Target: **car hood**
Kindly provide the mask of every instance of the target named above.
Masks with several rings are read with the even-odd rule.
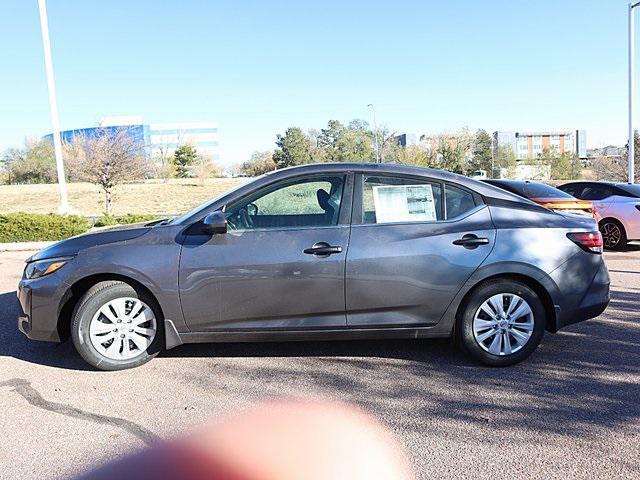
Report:
[[[27,262],[35,261],[50,258],[76,255],[81,250],[105,244],[130,240],[142,236],[153,228],[142,223],[123,226],[119,226],[102,229],[90,232],[63,240],[52,245],[38,252],[29,258]]]

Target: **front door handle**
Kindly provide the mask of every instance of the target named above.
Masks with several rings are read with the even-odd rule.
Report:
[[[328,256],[332,254],[341,253],[343,248],[340,246],[332,246],[325,242],[317,242],[311,247],[304,250],[304,254],[310,254],[324,257]]]
[[[465,234],[463,237],[452,242],[455,245],[462,246],[468,249],[474,249],[481,245],[485,245],[489,243],[489,238],[479,237],[474,234]]]

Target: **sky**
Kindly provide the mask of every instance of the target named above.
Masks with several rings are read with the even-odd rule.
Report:
[[[355,1],[274,1],[48,0],[49,24],[61,129],[94,126],[103,116],[140,115],[146,123],[185,122],[216,122],[219,129],[222,163],[244,162],[254,150],[274,149],[276,135],[290,126],[321,129],[331,118],[345,122],[358,117],[373,123],[368,103],[375,105],[378,124],[397,132],[454,132],[463,128],[524,131],[566,129],[586,129],[588,147],[625,144],[627,119],[627,2],[623,0],[559,0]],[[49,133],[51,128],[37,0],[0,0],[0,150],[21,146],[26,139]]]

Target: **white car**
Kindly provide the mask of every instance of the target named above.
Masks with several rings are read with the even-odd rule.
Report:
[[[640,184],[586,181],[567,183],[557,188],[579,199],[592,201],[595,213],[604,242],[605,248],[614,249],[623,249],[629,240],[640,240]]]
[[[484,170],[475,170],[470,176],[470,178],[474,179],[479,180],[487,179],[487,172]]]

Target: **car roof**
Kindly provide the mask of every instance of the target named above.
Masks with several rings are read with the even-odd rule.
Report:
[[[574,184],[590,184],[601,185],[616,186],[620,186],[631,185],[630,183],[626,182],[601,181],[589,180],[576,180],[578,181],[574,181],[568,182],[560,186],[562,186]]]
[[[481,181],[491,184],[496,183],[494,184],[509,185],[517,185],[536,184],[540,184],[547,185],[546,183],[537,181],[524,180],[502,179],[482,179]]]

